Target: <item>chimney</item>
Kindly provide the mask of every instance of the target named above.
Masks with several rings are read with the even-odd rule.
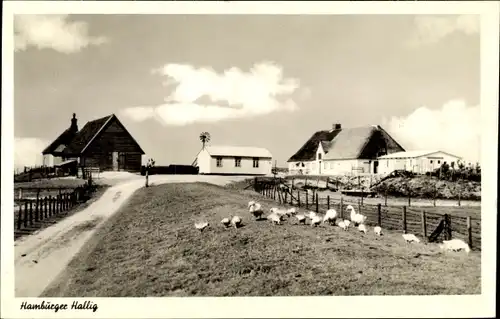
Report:
[[[337,124],[334,124],[332,128],[334,129],[332,130],[337,130],[341,129],[341,124],[339,123],[335,123]]]
[[[73,113],[73,118],[71,119],[71,123],[70,130],[75,133],[78,132],[78,128],[77,123],[76,115],[77,114]]]

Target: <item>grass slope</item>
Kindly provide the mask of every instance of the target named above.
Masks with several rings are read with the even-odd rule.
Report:
[[[333,226],[313,227],[296,224],[293,219],[280,226],[273,226],[267,221],[254,221],[246,211],[246,204],[252,198],[258,198],[266,209],[277,204],[263,199],[251,192],[232,190],[206,184],[167,184],[140,189],[96,234],[71,263],[63,274],[44,292],[43,296],[84,297],[199,296],[343,295],[466,294],[480,294],[480,253],[473,252],[467,257],[461,253],[440,253],[435,244],[405,245],[400,233],[389,233],[379,239],[371,231],[365,236],[353,229],[344,232]],[[218,221],[230,214],[238,214],[243,217],[245,226],[237,230],[223,228]],[[212,224],[202,234],[194,228],[194,222],[205,218]]]

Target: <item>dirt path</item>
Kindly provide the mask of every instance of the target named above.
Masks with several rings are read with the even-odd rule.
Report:
[[[14,252],[15,272],[15,297],[38,297],[44,290],[66,266],[98,228],[138,189],[144,186],[144,180],[140,178],[131,178],[131,180],[124,179],[113,182],[114,186],[109,188],[101,197],[85,209],[49,227],[15,242]],[[181,175],[151,176],[150,180],[151,184],[158,184],[180,182],[206,182],[218,185],[223,185],[231,181],[244,179],[238,176],[230,177],[217,176]]]

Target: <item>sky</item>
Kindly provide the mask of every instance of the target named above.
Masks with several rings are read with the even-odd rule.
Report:
[[[260,146],[270,150],[279,166],[285,166],[287,161],[315,131],[329,129],[335,122],[347,127],[379,124],[407,150],[434,149],[450,152],[473,162],[480,161],[480,49],[479,22],[476,16],[350,15],[16,15],[14,22],[14,105],[15,167],[42,164],[41,151],[68,126],[74,112],[80,129],[87,121],[115,113],[145,151],[158,165],[191,164],[201,147],[200,132],[210,132],[212,145]]]

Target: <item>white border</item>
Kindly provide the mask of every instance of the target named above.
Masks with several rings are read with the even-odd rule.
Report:
[[[414,317],[495,317],[496,247],[496,215],[498,131],[499,3],[495,1],[485,2],[316,2],[157,2],[136,1],[132,2],[104,1],[59,1],[55,2],[29,1],[8,1],[3,3],[2,98],[2,160],[1,201],[2,205],[1,224],[2,244],[1,275],[1,318],[142,318],[165,318],[169,317],[190,318],[215,317],[219,318],[256,317],[341,317],[345,318],[356,317]],[[195,13],[242,14],[250,13],[284,14],[481,14],[481,70],[482,162],[483,177],[482,182],[482,234],[483,238],[482,271],[482,296],[432,296],[302,297],[176,298],[93,298],[80,300],[91,300],[99,305],[99,310],[94,313],[87,311],[19,311],[21,301],[36,301],[36,298],[14,298],[13,253],[13,214],[11,214],[13,197],[13,74],[13,13],[120,13],[124,14]],[[63,298],[47,298],[53,303],[71,301]]]

